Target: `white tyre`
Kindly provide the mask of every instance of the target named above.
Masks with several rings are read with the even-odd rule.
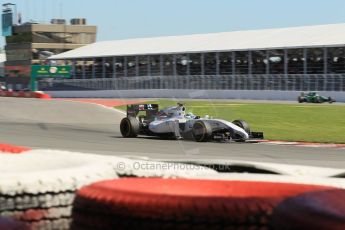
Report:
[[[0,216],[12,218],[27,223],[32,230],[45,229],[68,229],[71,221],[71,210],[76,190],[86,185],[102,180],[119,178],[112,165],[107,162],[107,158],[91,155],[49,150],[33,150],[20,155],[4,154],[0,154]]]

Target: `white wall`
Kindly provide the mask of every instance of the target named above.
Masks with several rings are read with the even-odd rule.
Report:
[[[5,53],[0,53],[0,76],[4,76],[5,75],[4,62],[6,61],[6,57]]]
[[[156,89],[152,90],[112,90],[78,91],[51,91],[45,92],[55,97],[78,98],[182,98],[205,99],[239,99],[274,100],[291,100],[295,101],[301,92],[299,91],[263,91],[241,90],[191,90]],[[339,102],[345,102],[345,92],[320,92],[320,94],[326,96],[330,96],[335,99]]]

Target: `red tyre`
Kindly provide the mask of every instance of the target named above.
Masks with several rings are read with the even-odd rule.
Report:
[[[328,187],[276,183],[229,181],[194,180],[174,179],[149,179],[132,178],[100,182],[83,188],[78,192],[74,204],[72,229],[100,229],[104,230],[111,229],[201,229],[269,229],[270,216],[274,207],[284,199],[305,192],[326,190]]]

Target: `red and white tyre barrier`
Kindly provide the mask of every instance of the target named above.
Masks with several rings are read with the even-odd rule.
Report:
[[[270,229],[270,222],[272,211],[280,202],[289,197],[312,191],[324,191],[330,189],[329,187],[319,186],[300,185],[280,183],[198,180],[172,179],[148,179],[132,178],[100,182],[85,187],[78,191],[74,204],[72,230],[82,230],[139,229],[172,229],[192,229],[196,230],[207,229]]]
[[[14,91],[0,91],[0,97],[13,97],[26,98],[30,98],[47,99],[51,99],[51,96],[48,94],[43,93],[45,92],[38,91],[34,92]]]
[[[26,223],[32,229],[70,229],[72,206],[75,196],[75,192],[79,190],[73,211],[73,229],[191,229],[260,229],[270,229],[273,212],[276,217],[287,213],[279,211],[286,199],[312,192],[327,192],[336,188],[345,188],[345,184],[341,178],[328,178],[329,176],[340,175],[339,171],[322,171],[317,174],[315,169],[310,167],[297,172],[295,168],[287,168],[279,170],[291,176],[224,173],[220,174],[213,170],[203,167],[176,163],[134,160],[110,156],[93,155],[63,151],[47,150],[30,150],[29,148],[0,144],[0,217],[9,218]],[[141,178],[123,179],[117,180],[118,176],[123,177],[152,177],[147,179]],[[279,166],[267,164],[260,167],[274,168]],[[166,178],[195,178],[193,179],[157,179],[157,177]],[[294,211],[290,208],[288,214]],[[287,167],[282,164],[281,168]]]

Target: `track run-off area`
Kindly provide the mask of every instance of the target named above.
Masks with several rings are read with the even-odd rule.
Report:
[[[338,148],[314,148],[284,145],[272,145],[260,143],[198,143],[191,141],[162,140],[149,137],[141,137],[133,139],[122,139],[119,129],[120,120],[126,115],[112,108],[84,102],[58,99],[47,100],[16,98],[0,98],[0,142],[24,146],[32,148],[56,149],[98,154],[147,159],[183,161],[196,160],[239,160],[313,166],[320,166],[336,168],[344,168],[345,162],[345,149]]]

